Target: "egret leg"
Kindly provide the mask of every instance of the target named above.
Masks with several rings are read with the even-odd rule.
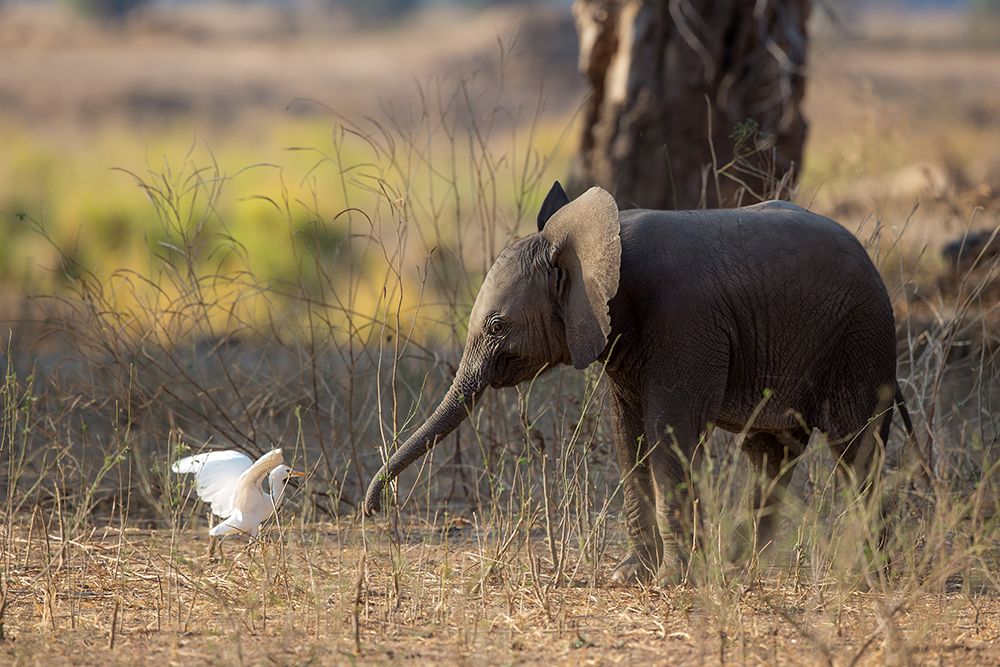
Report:
[[[223,544],[223,537],[210,536],[207,553],[207,557],[209,561],[213,560],[218,554],[218,561],[223,563],[225,559],[222,546]]]

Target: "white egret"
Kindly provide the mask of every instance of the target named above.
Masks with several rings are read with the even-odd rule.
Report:
[[[242,533],[255,536],[259,533],[260,525],[276,508],[283,494],[289,479],[293,477],[303,477],[305,473],[295,471],[283,464],[282,449],[273,449],[262,456],[255,462],[243,453],[232,450],[208,452],[183,458],[173,463],[172,470],[176,473],[191,473],[195,475],[196,490],[200,499],[211,505],[212,513],[224,520],[210,529],[209,533],[213,538],[235,533]],[[269,492],[263,491],[262,482],[266,475],[269,479]]]

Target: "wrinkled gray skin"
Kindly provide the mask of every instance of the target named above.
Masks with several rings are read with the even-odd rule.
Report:
[[[614,443],[622,472],[630,552],[614,571],[619,583],[674,580],[679,572],[676,543],[686,491],[684,457],[689,459],[709,423],[737,433],[753,420],[742,448],[773,490],[757,497],[759,544],[767,543],[774,506],[814,427],[825,432],[839,462],[864,477],[872,471],[874,416],[886,410],[883,432],[887,429],[896,369],[896,344],[893,312],[881,278],[860,243],[839,224],[786,202],[769,202],[736,210],[676,211],[618,210],[610,194],[595,187],[571,203],[556,183],[539,216],[540,232],[515,242],[503,251],[486,276],[471,313],[466,347],[454,383],[430,418],[403,444],[371,482],[363,507],[368,515],[379,510],[386,484],[461,423],[486,387],[510,387],[560,363],[582,368],[603,360],[611,387]],[[766,388],[773,392],[757,415]]]

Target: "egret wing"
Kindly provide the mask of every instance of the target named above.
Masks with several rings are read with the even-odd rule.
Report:
[[[208,452],[180,459],[172,465],[172,470],[176,473],[191,473],[195,475],[196,491],[200,499],[210,504],[213,514],[223,518],[229,517],[233,512],[233,504],[236,487],[243,474],[253,467],[253,461],[246,455],[238,451],[226,450],[227,451]]]
[[[264,495],[261,486],[263,478],[283,462],[282,450],[280,448],[271,450],[263,455],[247,469],[241,475],[235,486],[232,503],[233,507],[231,516],[238,521],[242,521],[242,515],[243,509],[249,507]]]

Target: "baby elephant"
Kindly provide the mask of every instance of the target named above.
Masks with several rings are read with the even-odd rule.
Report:
[[[837,223],[787,202],[773,201],[738,209],[687,211],[628,210],[620,212],[612,195],[596,186],[571,202],[556,182],[539,211],[537,232],[504,248],[487,274],[472,309],[465,349],[455,379],[434,413],[399,448],[371,482],[363,506],[367,515],[379,511],[387,483],[461,424],[486,387],[511,387],[561,363],[583,369],[597,360],[605,364],[610,385],[614,441],[623,478],[630,552],[613,573],[620,584],[675,579],[680,569],[672,554],[686,500],[685,468],[709,423],[733,432],[749,429],[743,447],[753,464],[780,490],[790,476],[792,462],[805,449],[812,427],[825,432],[840,464],[867,478],[875,460],[875,417],[883,413],[881,437],[884,443],[894,403],[901,401],[896,378],[896,340],[893,310],[878,271],[857,239]],[[761,499],[759,530],[767,533],[778,492]]]

